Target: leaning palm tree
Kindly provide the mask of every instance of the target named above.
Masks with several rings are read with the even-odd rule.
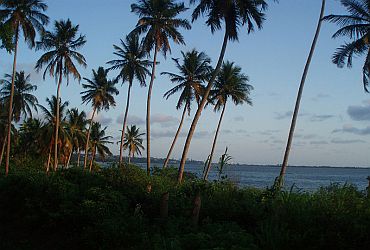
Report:
[[[280,190],[283,186],[284,182],[284,178],[286,171],[293,138],[297,119],[299,111],[300,103],[306,78],[308,73],[309,68],[315,49],[317,41],[319,36],[325,8],[326,1],[322,0],[322,4],[318,23],[314,38],[312,43],[308,58],[304,69],[299,88],[293,114],[290,128],[286,147],[284,157],[279,176],[276,179],[273,188],[276,190]]]
[[[24,71],[16,72],[14,84],[13,95],[13,119],[15,122],[19,122],[22,116],[25,118],[29,117],[32,118],[32,109],[37,110],[37,106],[38,102],[37,97],[32,94],[38,87],[30,82],[31,75],[26,75]],[[0,101],[7,104],[10,104],[11,95],[12,87],[12,75],[6,74],[4,79],[0,80],[0,84],[4,85],[0,91]]]
[[[112,155],[111,151],[109,149],[106,145],[108,144],[112,144],[111,140],[112,138],[111,136],[107,136],[105,135],[107,127],[103,129],[101,129],[101,124],[97,122],[92,123],[91,134],[91,140],[92,156],[90,161],[90,165],[89,167],[91,173],[92,169],[92,166],[95,159],[96,153],[98,153],[101,159],[105,159],[107,155]]]
[[[58,103],[60,99],[60,88],[62,83],[63,77],[67,77],[67,85],[69,82],[69,75],[72,75],[76,79],[80,81],[81,80],[81,76],[76,67],[75,63],[86,67],[86,61],[83,55],[76,51],[86,44],[85,36],[78,35],[79,25],[73,25],[69,19],[66,21],[63,20],[54,22],[54,31],[52,32],[48,31],[43,33],[41,39],[37,44],[37,49],[46,51],[37,62],[35,67],[38,72],[45,67],[43,78],[45,79],[47,72],[51,77],[55,77],[57,84],[57,94],[56,99]],[[55,135],[56,141],[58,141],[59,121],[59,105],[56,105],[57,109],[55,129]],[[54,168],[57,168],[58,164],[58,151],[57,144],[55,144],[54,153]]]
[[[360,56],[367,55],[362,69],[364,90],[369,93],[368,89],[370,74],[370,4],[368,0],[341,0],[342,5],[348,10],[348,14],[336,15],[329,15],[324,17],[323,20],[335,23],[341,28],[338,31],[334,33],[333,38],[343,37],[347,37],[352,40],[350,43],[346,43],[337,49],[332,58],[332,62],[341,68],[347,64],[347,67],[352,67],[352,62],[353,56]]]
[[[47,107],[41,106],[43,105],[38,105],[44,116],[45,121],[44,126],[42,130],[42,137],[46,143],[48,143],[47,149],[48,159],[46,167],[47,174],[50,169],[51,156],[52,150],[52,146],[56,144],[57,147],[61,145],[64,138],[68,136],[68,134],[65,128],[65,119],[66,119],[65,115],[69,102],[63,102],[60,100],[58,101],[56,97],[54,96],[50,99],[48,98],[46,99]],[[61,121],[62,125],[61,127],[60,138],[56,136],[54,132],[56,125],[57,121]],[[54,172],[57,168],[54,164]],[[58,160],[54,157],[54,161]]]
[[[13,103],[13,97],[16,72],[17,59],[19,40],[21,31],[23,32],[23,36],[30,48],[35,47],[35,42],[36,32],[44,32],[44,25],[48,24],[49,18],[44,13],[47,9],[47,5],[41,0],[0,0],[0,20],[2,20],[5,26],[11,27],[11,32],[14,36],[14,45],[13,47],[14,55],[11,86],[9,104],[7,135],[7,147],[6,168],[5,173],[8,174],[9,169],[9,165],[11,141],[11,125],[13,117],[12,113]]]
[[[85,147],[84,164],[84,170],[87,166],[87,160],[88,156],[90,135],[94,117],[96,113],[100,112],[102,110],[109,110],[110,107],[116,105],[114,95],[118,95],[119,93],[115,86],[118,80],[108,80],[107,78],[108,70],[104,69],[103,67],[99,67],[97,71],[92,70],[94,79],[90,80],[86,78],[83,79],[87,82],[82,85],[85,91],[81,92],[82,96],[82,100],[83,104],[91,103],[93,108],[88,130],[87,131]]]
[[[193,50],[185,53],[181,51],[183,58],[181,65],[178,59],[173,59],[180,74],[166,72],[160,73],[163,75],[168,75],[172,83],[176,83],[177,85],[165,93],[164,96],[167,99],[174,94],[181,91],[179,99],[175,109],[179,109],[183,107],[182,117],[181,118],[180,123],[162,168],[166,168],[173,149],[181,130],[186,112],[190,116],[191,104],[195,99],[198,105],[199,105],[202,93],[204,89],[203,83],[207,81],[212,70],[210,65],[211,59],[203,52],[199,52],[194,49]]]
[[[250,98],[250,93],[252,89],[253,91],[253,86],[248,84],[249,80],[248,76],[242,73],[240,67],[234,65],[234,63],[227,61],[222,65],[221,70],[215,81],[214,89],[210,92],[210,102],[214,104],[214,111],[219,111],[222,109],[221,113],[215,134],[210,155],[207,163],[207,167],[203,177],[205,181],[208,177],[217,140],[222,121],[225,111],[227,102],[230,100],[236,105],[240,105],[246,103],[252,106],[252,102]]]
[[[81,150],[86,138],[85,137],[85,129],[87,122],[86,117],[86,113],[83,111],[80,112],[77,108],[71,108],[67,113],[67,128],[72,142],[72,146],[66,167],[68,167],[72,154],[75,150],[78,156],[77,157],[77,167],[79,167]]]
[[[139,133],[139,128],[136,127],[136,125],[131,125],[131,127],[127,127],[127,131],[125,137],[124,145],[123,146],[125,150],[128,149],[128,162],[130,165],[131,159],[132,158],[134,158],[135,154],[141,155],[141,150],[144,150],[144,146],[142,144],[143,140],[141,137],[145,134],[143,133]]]
[[[265,14],[263,12],[267,7],[266,1],[262,0],[194,0],[190,0],[191,3],[199,2],[192,15],[192,20],[193,22],[201,16],[206,14],[207,18],[206,24],[211,28],[212,33],[223,28],[224,24],[224,37],[222,47],[217,64],[213,73],[209,80],[201,102],[194,117],[186,139],[180,163],[178,174],[178,182],[181,184],[188,152],[195,129],[201,114],[207,102],[209,94],[213,86],[215,80],[221,68],[228,42],[229,41],[238,41],[238,32],[241,26],[245,25],[248,33],[251,33],[256,27],[261,30]]]
[[[126,37],[125,41],[121,40],[121,47],[114,45],[115,52],[113,53],[120,59],[112,60],[107,63],[113,66],[108,70],[120,70],[117,80],[122,80],[122,83],[127,82],[128,86],[127,100],[126,107],[124,115],[121,138],[120,145],[120,149],[119,164],[122,165],[123,153],[123,143],[124,139],[130,101],[131,90],[134,79],[139,80],[140,86],[145,87],[146,85],[145,81],[147,76],[151,74],[148,68],[153,64],[147,58],[146,60],[147,52],[144,48],[142,43],[139,42],[139,37],[136,33],[131,35]]]
[[[150,175],[150,119],[151,97],[152,90],[155,77],[155,73],[157,61],[157,55],[161,50],[166,58],[167,52],[171,52],[170,40],[172,40],[178,44],[185,44],[184,38],[177,28],[184,28],[188,30],[191,29],[189,22],[185,19],[178,18],[178,15],[187,10],[183,3],[178,4],[173,0],[138,0],[139,3],[131,5],[132,12],[136,13],[140,18],[135,28],[132,32],[132,34],[145,34],[143,42],[147,52],[151,52],[154,48],[153,62],[152,67],[151,78],[148,91],[147,102],[146,125],[147,174]]]

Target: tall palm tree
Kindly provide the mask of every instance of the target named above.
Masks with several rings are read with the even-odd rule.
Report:
[[[51,160],[52,146],[55,145],[59,146],[63,144],[64,139],[69,135],[65,128],[65,122],[66,116],[65,116],[69,102],[63,102],[60,100],[58,101],[56,97],[53,95],[51,99],[48,98],[46,99],[47,107],[41,106],[43,105],[38,105],[44,115],[45,122],[44,126],[42,130],[42,137],[45,143],[49,143],[47,147],[46,146],[48,156],[48,160],[46,170],[48,174],[49,170]],[[62,125],[58,138],[54,132],[55,131],[56,123],[60,121]],[[54,172],[58,169],[54,164]],[[54,161],[59,160],[56,158],[54,158]]]
[[[31,75],[26,75],[24,71],[16,72],[14,84],[13,95],[13,119],[15,122],[19,122],[23,114],[24,119],[28,117],[32,118],[32,109],[37,110],[37,106],[38,102],[37,97],[32,94],[38,87],[30,82]],[[0,84],[4,85],[0,91],[0,101],[8,104],[10,103],[12,86],[12,75],[6,74],[4,79],[0,80]]]
[[[96,153],[98,153],[101,159],[106,159],[104,158],[108,155],[112,155],[111,151],[109,149],[106,145],[107,144],[111,144],[113,143],[109,140],[113,138],[111,136],[107,136],[105,135],[107,127],[103,129],[101,129],[101,124],[97,122],[92,123],[91,136],[91,140],[92,156],[90,161],[90,165],[89,167],[91,173],[92,169],[92,166],[95,159]]]
[[[85,130],[87,122],[86,117],[86,113],[83,111],[80,112],[77,108],[71,108],[67,113],[67,128],[69,132],[72,142],[72,148],[67,165],[67,167],[68,167],[71,156],[75,149],[78,156],[77,159],[77,167],[79,167],[80,159],[80,154],[83,144],[84,146],[85,140]]]
[[[139,37],[136,33],[131,35],[127,36],[125,41],[121,40],[121,47],[114,45],[115,52],[114,53],[119,59],[113,60],[108,62],[108,64],[113,65],[108,69],[111,70],[119,69],[120,71],[117,80],[122,80],[122,83],[127,82],[128,86],[127,100],[126,107],[124,115],[121,138],[120,145],[120,149],[119,164],[122,165],[123,153],[123,143],[124,139],[130,101],[131,89],[134,79],[139,80],[140,86],[145,87],[146,85],[145,81],[147,76],[151,74],[148,68],[153,64],[149,60],[145,59],[147,55],[147,51],[144,49],[143,44],[139,42]]]
[[[224,24],[224,37],[222,47],[216,67],[207,85],[201,102],[194,117],[186,139],[180,163],[178,174],[178,182],[181,183],[182,181],[185,164],[192,137],[195,131],[196,126],[202,112],[207,102],[209,94],[213,86],[213,84],[221,68],[228,42],[229,41],[238,41],[238,32],[241,26],[246,26],[248,34],[254,30],[256,25],[258,29],[261,29],[265,16],[263,12],[267,7],[266,1],[262,0],[193,0],[189,0],[192,4],[199,2],[192,14],[192,20],[193,22],[201,16],[206,14],[207,18],[206,24],[210,27],[212,33],[223,28]]]
[[[167,72],[163,72],[162,75],[169,75],[171,82],[178,84],[174,87],[165,93],[164,96],[167,100],[171,95],[181,91],[179,99],[175,108],[179,109],[183,107],[183,111],[180,123],[164,163],[163,168],[166,168],[171,155],[173,149],[181,130],[186,112],[190,115],[192,101],[196,100],[197,104],[199,105],[202,93],[204,91],[204,87],[202,84],[207,81],[212,70],[210,65],[211,59],[203,52],[199,52],[194,49],[193,50],[185,53],[181,51],[183,58],[181,65],[178,59],[173,59],[180,74],[176,74]]]
[[[9,165],[11,141],[11,125],[13,117],[12,114],[14,86],[15,82],[17,59],[19,40],[21,31],[23,32],[23,36],[30,48],[35,47],[35,42],[36,32],[44,32],[44,25],[48,24],[49,18],[44,13],[47,9],[47,5],[41,0],[2,0],[0,3],[0,20],[2,20],[7,27],[8,24],[11,28],[11,31],[14,35],[14,55],[11,86],[9,104],[7,135],[7,141],[6,174],[7,176],[9,169]]]
[[[294,132],[299,111],[300,103],[302,96],[303,91],[305,82],[316,45],[320,33],[325,7],[326,0],[322,0],[322,4],[321,8],[320,15],[315,34],[311,47],[308,58],[305,65],[298,92],[294,110],[293,114],[290,128],[286,147],[284,157],[279,176],[276,179],[274,185],[274,189],[279,190],[282,188],[284,182],[284,178],[286,170],[288,163],[289,155],[292,143]]]
[[[352,42],[346,43],[337,49],[332,58],[332,62],[341,68],[347,64],[347,67],[352,67],[352,62],[353,56],[360,56],[367,55],[362,69],[363,77],[363,83],[365,91],[369,93],[368,89],[370,74],[370,4],[368,0],[341,0],[341,4],[348,10],[348,14],[336,15],[332,14],[324,17],[323,20],[337,24],[340,28],[332,37],[334,38],[343,37],[348,37]]]
[[[45,79],[47,72],[51,77],[55,77],[57,84],[57,92],[56,99],[58,103],[60,99],[60,89],[62,82],[63,76],[67,78],[67,85],[69,82],[69,75],[72,75],[76,79],[80,81],[81,80],[81,76],[76,67],[75,63],[86,67],[86,61],[83,55],[76,51],[86,44],[85,36],[81,35],[78,35],[79,25],[73,25],[69,19],[66,21],[63,20],[54,22],[54,31],[52,32],[48,31],[43,33],[41,39],[37,44],[37,49],[46,51],[37,62],[35,67],[38,72],[45,67],[43,78]],[[57,104],[57,109],[55,129],[55,136],[57,142],[58,140],[59,122],[59,105]],[[58,149],[57,144],[55,144],[54,153],[54,168],[56,169],[58,165]]]
[[[233,62],[226,61],[222,66],[221,70],[215,81],[214,89],[210,92],[210,102],[214,104],[214,110],[219,111],[222,109],[221,113],[215,134],[213,142],[211,151],[204,176],[204,180],[206,180],[208,176],[211,166],[213,156],[221,124],[225,111],[228,100],[232,100],[232,102],[236,105],[247,103],[248,105],[252,105],[252,102],[249,96],[253,86],[248,84],[249,80],[248,76],[242,73],[240,66],[235,66]]]
[[[87,83],[83,84],[82,87],[87,90],[81,92],[82,96],[82,102],[85,104],[91,103],[93,108],[91,117],[89,127],[87,131],[85,149],[84,164],[84,168],[86,170],[89,147],[90,135],[94,117],[96,113],[100,112],[102,110],[109,110],[110,107],[116,105],[114,95],[118,95],[119,93],[115,86],[118,80],[108,80],[107,78],[108,70],[104,69],[103,67],[99,67],[97,71],[92,70],[93,74],[93,79],[91,80],[84,78]]]
[[[123,146],[125,150],[128,149],[128,162],[130,165],[131,159],[132,158],[134,158],[135,154],[141,155],[141,150],[144,150],[144,146],[142,144],[143,140],[141,137],[145,134],[139,132],[139,128],[136,127],[136,125],[131,125],[131,127],[127,127],[127,131],[125,137],[124,145]]]
[[[178,4],[173,0],[138,0],[138,4],[132,4],[131,6],[132,12],[136,13],[140,18],[135,28],[132,32],[132,34],[145,34],[143,42],[147,52],[151,52],[154,48],[153,62],[152,67],[151,78],[148,90],[147,102],[146,125],[147,174],[150,175],[150,119],[151,97],[152,90],[155,77],[155,73],[157,61],[157,55],[161,50],[165,58],[168,52],[171,52],[170,40],[172,40],[178,44],[185,44],[184,38],[177,28],[184,28],[188,30],[191,29],[189,22],[185,19],[178,18],[178,15],[187,10],[183,3]]]

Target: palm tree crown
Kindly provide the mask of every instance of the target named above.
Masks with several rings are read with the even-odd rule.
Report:
[[[194,99],[199,103],[205,87],[201,85],[209,79],[212,68],[210,65],[211,59],[203,52],[199,52],[194,49],[191,51],[186,53],[182,52],[183,60],[180,65],[179,59],[173,59],[180,74],[171,73],[167,72],[163,72],[162,75],[169,75],[171,82],[179,84],[174,87],[165,93],[164,96],[167,99],[172,95],[177,92],[182,91],[179,99],[175,108],[180,109],[184,104],[190,115],[191,104]]]
[[[139,128],[136,127],[136,125],[132,125],[129,127],[127,127],[127,131],[125,136],[124,145],[123,144],[124,149],[128,149],[129,153],[129,158],[134,157],[135,154],[141,155],[141,150],[144,150],[144,146],[142,145],[143,141],[143,140],[141,137],[145,134],[139,132]]]
[[[13,118],[16,122],[20,121],[22,114],[24,118],[28,117],[32,118],[32,109],[37,110],[37,106],[38,102],[37,97],[32,94],[38,87],[30,82],[31,75],[26,75],[24,71],[16,72],[15,80],[14,84],[13,107]],[[0,101],[4,102],[4,103],[9,105],[12,83],[11,85],[12,75],[6,74],[4,79],[0,80],[0,84],[4,84],[0,92]]]
[[[146,33],[143,41],[146,51],[150,52],[155,47],[157,51],[162,51],[165,56],[169,50],[171,53],[171,47],[169,41],[170,38],[176,43],[181,44],[185,44],[184,38],[177,28],[184,28],[188,30],[192,27],[186,19],[176,18],[179,14],[187,10],[184,5],[184,3],[175,3],[174,0],[138,0],[139,3],[131,5],[132,12],[136,13],[140,18],[135,29],[131,32],[135,34],[141,34]]]
[[[93,78],[92,80],[85,78],[84,79],[87,83],[83,83],[82,87],[87,90],[81,92],[82,98],[83,103],[90,103],[91,101],[93,107],[97,109],[97,111],[103,110],[108,110],[110,106],[115,106],[116,104],[114,99],[114,95],[118,95],[120,93],[115,86],[117,80],[108,80],[107,78],[108,70],[104,69],[103,67],[99,67],[97,71],[93,70]]]
[[[44,25],[47,25],[49,21],[49,17],[42,13],[47,10],[47,5],[43,1],[39,0],[2,0],[0,3],[1,10],[0,11],[0,20],[4,20],[4,25],[10,25],[16,36],[18,36],[19,29],[22,29],[24,38],[30,47],[34,47],[35,43],[36,31],[43,33],[44,29]]]
[[[108,155],[112,155],[111,151],[109,149],[106,145],[108,144],[112,144],[111,139],[113,138],[110,136],[106,136],[106,132],[107,126],[103,129],[101,128],[101,124],[97,122],[92,123],[91,134],[91,148],[92,146],[94,152],[97,152],[102,159],[104,159]]]
[[[37,44],[36,49],[47,51],[37,62],[35,67],[38,72],[46,65],[43,76],[44,80],[47,73],[57,78],[61,74],[68,79],[70,73],[76,79],[80,80],[81,77],[75,65],[74,60],[79,64],[86,67],[86,61],[83,55],[76,51],[86,44],[86,40],[84,35],[78,35],[79,25],[74,26],[68,18],[67,22],[63,20],[54,22],[54,31],[52,32],[48,31],[43,33],[41,39]]]
[[[211,92],[210,97],[210,102],[214,103],[214,109],[219,111],[225,104],[230,97],[235,105],[243,104],[245,102],[250,105],[253,105],[250,97],[249,96],[252,89],[253,91],[253,86],[248,84],[249,80],[248,76],[240,72],[242,70],[239,66],[235,66],[233,62],[228,61],[223,64],[220,72],[216,79],[214,88]]]
[[[114,45],[113,46],[115,50],[114,55],[116,55],[119,59],[109,61],[108,64],[112,65],[108,70],[114,70],[118,69],[120,71],[117,77],[117,80],[122,80],[122,82],[127,82],[131,85],[136,77],[141,86],[146,86],[145,81],[146,77],[151,74],[148,68],[152,65],[152,62],[146,59],[147,53],[143,46],[139,41],[139,36],[136,34],[131,34],[133,35],[126,36],[126,40],[124,42],[121,38],[121,47]]]
[[[334,38],[345,36],[352,40],[352,41],[341,46],[337,49],[332,58],[332,62],[341,68],[347,63],[347,67],[352,67],[352,62],[353,56],[360,56],[367,55],[363,67],[363,83],[365,91],[369,92],[368,88],[370,75],[370,2],[367,0],[341,0],[342,5],[346,8],[349,14],[339,15],[328,15],[323,19],[336,24],[341,28],[331,36]]]
[[[57,99],[54,95],[50,98],[52,99],[46,98],[47,107],[41,106],[43,105],[38,105],[44,115],[44,118],[48,124],[53,124],[53,126],[55,126],[57,113]],[[60,99],[59,101],[59,120],[61,121],[65,120],[66,116],[67,106],[68,108],[69,102],[67,101],[62,103]]]

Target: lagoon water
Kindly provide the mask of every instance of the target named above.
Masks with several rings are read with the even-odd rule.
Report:
[[[322,187],[328,186],[332,183],[336,183],[343,184],[347,183],[356,185],[359,190],[365,190],[368,184],[367,176],[370,176],[370,168],[330,167],[310,167],[288,166],[285,181],[285,187],[289,189],[294,185],[294,189],[300,189],[304,191],[312,191]],[[240,165],[231,165],[226,167],[225,174],[234,182],[240,186],[247,186],[263,188],[270,187],[273,183],[280,170],[280,166],[262,166]],[[196,173],[200,178],[203,170],[203,165],[199,164],[186,164],[185,171]],[[209,176],[210,181],[218,178],[216,166],[213,166]],[[145,167],[145,164],[140,164],[144,167]]]

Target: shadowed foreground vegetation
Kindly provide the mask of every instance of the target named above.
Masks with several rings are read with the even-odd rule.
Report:
[[[30,167],[24,168],[14,168],[7,178],[0,174],[0,249],[367,249],[370,244],[370,200],[364,193],[349,185],[343,186],[333,185],[319,190],[314,193],[290,192],[281,192],[274,195],[271,191],[248,188],[241,189],[228,182],[214,183],[199,181],[188,173],[182,186],[176,186],[177,170],[172,168],[163,170],[153,169],[153,175],[149,178],[145,171],[131,165],[123,169],[114,168],[98,169],[92,173],[85,172],[77,168],[58,171],[47,176],[44,171]],[[195,195],[200,192],[201,196],[201,204],[199,224],[195,225],[192,218]],[[169,191],[167,220],[160,211],[163,194]],[[148,193],[148,183],[152,185]]]

